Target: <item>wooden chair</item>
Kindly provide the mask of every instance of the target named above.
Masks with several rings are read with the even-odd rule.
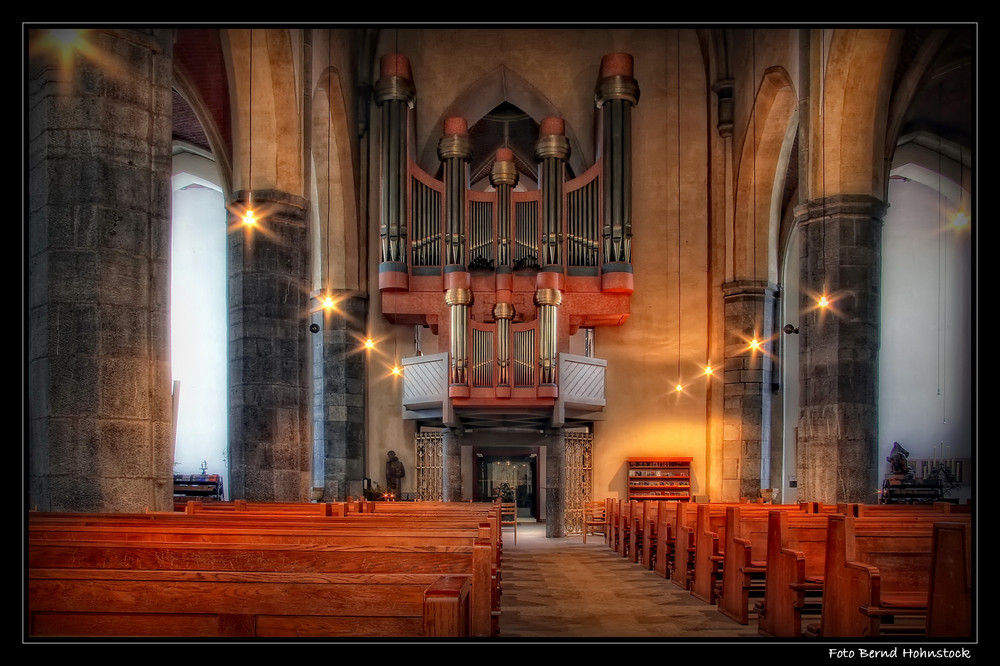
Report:
[[[515,502],[501,502],[501,526],[502,530],[508,526],[513,527],[514,543],[516,546],[517,522],[517,506]]]
[[[584,519],[583,542],[585,545],[588,534],[600,534],[607,537],[607,523],[605,502],[601,501],[594,501],[592,502],[586,502],[584,506]]]

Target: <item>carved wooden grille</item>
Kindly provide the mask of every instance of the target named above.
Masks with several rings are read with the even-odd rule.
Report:
[[[564,436],[566,454],[565,459],[565,534],[583,534],[583,513],[584,503],[592,499],[593,439],[593,433],[585,431],[565,431]]]
[[[416,501],[444,501],[443,484],[444,465],[443,460],[443,436],[442,431],[436,430],[420,431],[415,434],[416,460]]]

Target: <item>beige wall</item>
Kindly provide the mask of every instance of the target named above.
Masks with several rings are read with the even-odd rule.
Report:
[[[410,57],[417,93],[414,111],[420,157],[438,144],[443,116],[454,112],[453,101],[502,64],[539,90],[567,121],[567,130],[589,149],[586,166],[593,163],[595,117],[594,92],[600,61],[605,54],[621,50],[633,54],[641,98],[633,113],[633,203],[635,291],[631,315],[622,327],[600,327],[596,334],[596,356],[608,360],[606,420],[596,425],[594,496],[624,495],[627,456],[677,455],[694,457],[694,494],[709,494],[709,420],[716,417],[708,381],[702,374],[709,352],[709,335],[722,335],[709,324],[709,294],[721,280],[710,275],[710,219],[708,182],[709,140],[715,134],[706,104],[684,104],[678,120],[677,87],[685,98],[708,99],[704,65],[695,31],[684,31],[680,56],[682,67],[678,78],[676,30],[419,31],[400,30],[397,48]],[[412,462],[411,430],[400,420],[398,384],[386,379],[381,364],[370,365],[369,474],[380,480],[386,450],[394,448],[410,469]],[[395,327],[399,352],[412,353],[412,327]],[[379,334],[390,332],[381,317],[372,316],[373,329]],[[679,368],[685,388],[680,394],[667,388],[676,385]],[[721,359],[713,359],[718,374],[710,382],[721,382]],[[395,34],[386,34],[383,48],[394,47]],[[378,256],[372,253],[369,266],[377,270]],[[424,353],[431,353],[431,338],[425,338]],[[377,313],[379,294],[372,298],[372,311]],[[433,171],[437,163],[421,165]]]

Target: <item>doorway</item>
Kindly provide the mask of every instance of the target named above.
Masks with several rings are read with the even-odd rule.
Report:
[[[491,449],[474,449],[474,501],[493,501],[497,496],[502,494],[505,501],[514,501],[517,505],[518,520],[537,521],[539,516],[538,503],[538,456],[537,451],[521,449],[501,450]]]

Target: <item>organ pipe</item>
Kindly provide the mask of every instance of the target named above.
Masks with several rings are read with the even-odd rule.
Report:
[[[513,159],[513,151],[507,148],[502,148],[497,151],[496,158],[489,180],[496,190],[497,220],[497,267],[511,267],[511,259],[510,248],[512,232],[512,206],[511,195],[518,182],[519,177]]]
[[[380,237],[382,262],[406,262],[406,188],[408,167],[406,130],[408,109],[412,108],[415,95],[415,90],[411,77],[409,60],[400,54],[387,54],[381,58],[381,75],[375,87],[375,101],[382,108],[381,121],[381,177],[382,187],[380,203]]]
[[[451,117],[445,120],[445,132],[438,145],[438,153],[444,168],[445,202],[445,263],[453,265],[465,265],[465,200],[468,183],[468,161],[472,156],[466,121],[458,117]]]
[[[557,312],[562,299],[561,293],[558,289],[545,288],[536,290],[534,302],[538,310],[539,342],[539,384],[555,384],[558,353],[557,344]]]
[[[542,211],[541,254],[539,263],[542,267],[562,264],[562,240],[564,181],[565,163],[570,153],[569,143],[564,134],[565,124],[562,118],[549,117],[542,120],[539,130],[540,134],[535,150],[535,157],[540,163],[540,183],[542,191]]]
[[[596,92],[597,105],[602,111],[603,132],[604,206],[603,238],[605,263],[631,261],[632,224],[631,219],[631,108],[638,103],[639,91],[637,83],[633,77],[633,61],[630,55],[622,53],[606,55],[602,60],[600,76]]]
[[[445,298],[446,303],[449,307],[450,317],[451,352],[451,374],[450,383],[454,385],[468,385],[468,323],[469,307],[472,302],[472,291],[464,288],[451,288],[446,291]]]

